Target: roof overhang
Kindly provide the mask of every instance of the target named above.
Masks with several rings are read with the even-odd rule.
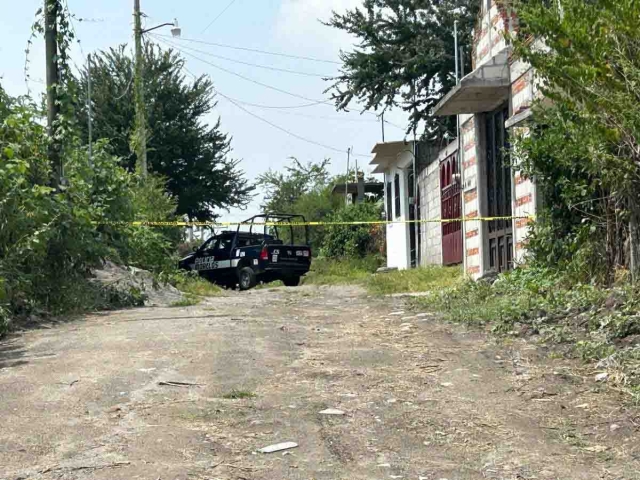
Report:
[[[492,111],[499,107],[509,96],[510,88],[509,49],[504,49],[489,61],[466,76],[433,108],[432,114],[436,116],[443,116],[478,113]]]
[[[412,141],[396,141],[376,144],[372,151],[374,156],[369,165],[375,165],[375,168],[372,173],[377,174],[383,173],[391,166],[401,162],[400,155],[404,152],[412,153],[413,150]]]

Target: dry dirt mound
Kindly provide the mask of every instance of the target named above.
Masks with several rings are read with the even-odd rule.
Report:
[[[144,300],[144,306],[167,306],[183,298],[182,293],[174,287],[168,284],[162,284],[156,281],[152,273],[148,271],[134,267],[128,266],[119,266],[110,261],[106,261],[101,268],[93,270],[94,281],[104,287],[112,289],[124,295],[128,295],[132,293],[141,295]]]

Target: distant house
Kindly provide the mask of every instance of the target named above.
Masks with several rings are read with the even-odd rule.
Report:
[[[380,182],[365,182],[364,178],[360,176],[357,183],[356,182],[348,183],[340,183],[335,185],[332,191],[332,195],[346,197],[346,203],[349,204],[361,203],[367,199],[375,201],[384,195],[384,184]]]
[[[531,66],[514,58],[505,40],[505,34],[517,31],[517,18],[500,2],[493,0],[481,0],[482,4],[473,41],[473,71],[464,77],[442,100],[433,110],[433,114],[442,116],[458,115],[461,128],[461,180],[463,195],[462,212],[466,220],[463,224],[464,256],[465,269],[469,276],[478,278],[490,272],[500,272],[511,269],[521,260],[526,250],[529,218],[536,214],[538,201],[535,182],[522,176],[509,154],[514,134],[528,135],[527,119],[531,114],[532,101],[540,95]],[[522,217],[506,220],[478,221],[473,218],[486,217],[513,217]]]

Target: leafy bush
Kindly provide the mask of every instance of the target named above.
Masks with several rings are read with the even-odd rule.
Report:
[[[374,225],[341,225],[339,223],[380,221],[381,215],[381,207],[375,203],[365,202],[344,207],[326,218],[327,222],[337,224],[327,226],[321,250],[322,255],[328,257],[354,257],[362,258],[379,252],[378,233],[379,229]]]
[[[6,327],[8,317],[38,313],[58,313],[108,307],[112,304],[126,306],[140,303],[140,293],[133,292],[125,298],[115,298],[113,293],[102,291],[88,281],[90,269],[105,258],[130,262],[140,267],[160,270],[168,265],[173,240],[167,233],[156,229],[129,226],[118,223],[142,219],[166,219],[173,207],[172,200],[165,195],[162,181],[153,179],[143,184],[119,165],[118,159],[109,154],[104,143],[96,142],[91,164],[86,150],[73,141],[67,142],[62,152],[66,183],[56,192],[50,187],[51,167],[47,157],[47,137],[33,107],[18,102],[10,104],[0,127],[0,330]],[[156,218],[148,218],[155,211]]]

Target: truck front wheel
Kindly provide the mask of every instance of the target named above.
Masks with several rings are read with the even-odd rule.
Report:
[[[255,273],[251,267],[245,267],[240,270],[238,274],[240,290],[248,290],[256,286],[257,281]]]

